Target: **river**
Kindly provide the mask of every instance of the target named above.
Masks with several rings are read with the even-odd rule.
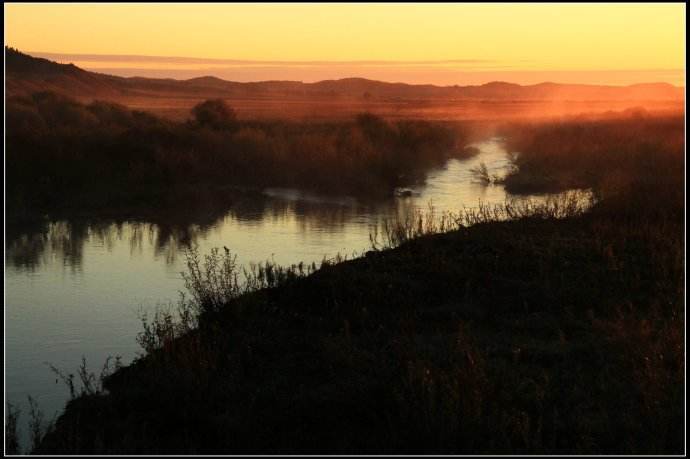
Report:
[[[21,428],[26,432],[27,395],[34,397],[48,419],[61,410],[69,395],[67,387],[49,370],[48,363],[75,375],[83,355],[92,371],[98,372],[107,356],[121,355],[124,363],[130,362],[140,351],[135,338],[141,328],[140,313],[177,300],[179,292],[183,288],[184,250],[194,244],[202,255],[214,247],[226,246],[244,263],[272,260],[280,264],[319,261],[337,254],[354,255],[370,249],[370,233],[380,220],[417,209],[427,210],[431,204],[437,213],[485,204],[501,203],[511,198],[500,185],[486,185],[475,182],[471,170],[484,162],[491,173],[503,174],[511,164],[499,138],[492,138],[474,145],[481,151],[475,157],[464,160],[451,159],[443,168],[429,172],[425,184],[412,188],[409,196],[392,197],[384,202],[368,203],[346,197],[328,198],[292,190],[267,189],[260,198],[239,200],[218,214],[196,221],[162,219],[157,221],[83,219],[54,221],[30,229],[6,228],[5,279],[5,379],[6,400],[22,408]]]

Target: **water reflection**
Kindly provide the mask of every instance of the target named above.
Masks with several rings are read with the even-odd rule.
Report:
[[[224,201],[208,204],[192,213],[167,210],[163,215],[114,219],[70,219],[7,229],[7,263],[18,271],[35,271],[58,265],[69,268],[73,274],[82,271],[85,246],[105,249],[104,258],[118,244],[128,244],[130,257],[140,257],[150,248],[156,260],[162,260],[169,265],[174,265],[183,251],[204,241],[216,240],[221,245],[236,245],[250,237],[252,243],[261,245],[257,238],[267,238],[280,242],[285,256],[293,262],[301,260],[299,246],[319,244],[326,238],[335,243],[327,253],[332,255],[341,250],[362,250],[367,247],[347,247],[347,240],[366,240],[371,229],[378,221],[432,206],[438,211],[454,211],[483,203],[501,203],[509,197],[501,186],[478,183],[473,179],[472,170],[482,163],[491,175],[502,175],[511,164],[499,138],[477,144],[481,154],[468,160],[451,160],[444,168],[431,172],[424,184],[410,190],[410,194],[375,202],[362,202],[350,197],[329,197],[288,189],[267,189],[261,194],[243,194]]]
[[[75,272],[81,270],[84,244],[90,231],[90,225],[76,222],[59,221],[61,222],[49,222],[27,228],[7,228],[6,241],[6,248],[7,260],[14,268],[34,271],[43,265],[50,264],[49,258],[60,260],[63,265],[68,266]],[[107,230],[104,234],[110,234]]]
[[[202,222],[193,219],[185,220],[183,215],[173,220],[145,221],[135,221],[128,219],[108,220],[77,219],[46,222],[29,226],[15,226],[7,229],[7,263],[18,270],[35,271],[57,263],[68,267],[74,272],[81,271],[85,246],[102,247],[110,253],[116,244],[128,243],[130,256],[141,256],[146,246],[152,247],[155,257],[174,264],[179,253],[209,236],[209,232],[227,227],[243,231],[249,231],[264,224],[279,225],[284,224],[302,234],[323,232],[336,233],[344,231],[347,223],[363,213],[372,212],[370,208],[366,210],[358,206],[333,206],[333,204],[282,200],[278,198],[259,198],[245,199],[232,204],[213,220]]]

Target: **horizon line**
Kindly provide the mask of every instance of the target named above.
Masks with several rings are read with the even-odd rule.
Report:
[[[628,83],[561,82],[549,78],[532,83],[518,83],[511,79],[487,78],[481,83],[451,83],[398,81],[354,74],[348,76],[317,78],[307,81],[303,78],[258,78],[247,80],[235,79],[213,73],[214,68],[170,69],[163,67],[146,68],[132,67],[94,67],[79,65],[79,67],[87,71],[126,78],[161,79],[179,81],[187,81],[202,78],[215,78],[222,81],[240,83],[281,82],[296,82],[307,84],[352,79],[357,79],[394,84],[403,84],[413,86],[429,86],[443,88],[481,86],[493,83],[505,83],[524,87],[548,84],[591,86],[629,87],[641,85],[662,84],[681,89],[686,88],[685,84],[680,85],[659,79],[655,79]],[[208,64],[215,63],[244,66],[244,70],[258,70],[250,65],[269,65],[301,68],[306,66],[333,65],[337,66],[358,65],[366,66],[427,65],[486,63],[498,61],[485,59],[459,59],[408,61],[359,60],[349,61],[290,61],[202,58],[170,56],[157,56],[126,54],[98,54],[64,53],[29,51],[19,51],[30,56],[52,60],[73,60],[79,62],[101,62],[109,57],[114,62],[142,62],[165,63]],[[588,69],[568,70],[556,69],[536,70],[532,69],[520,70],[513,68],[509,70],[494,70],[460,69],[464,74],[498,73],[527,74],[549,73],[553,74],[642,73],[665,72],[682,72],[685,77],[685,69]],[[178,76],[145,75],[146,71],[178,73]],[[179,77],[184,71],[200,73],[194,76]],[[118,71],[123,72],[142,72],[142,74],[118,75]],[[229,70],[229,67],[220,67],[216,70]]]
[[[677,85],[664,81],[647,81],[635,83],[617,85],[613,84],[583,83],[565,83],[547,80],[531,84],[523,84],[505,80],[488,80],[483,83],[475,84],[447,84],[447,85],[431,83],[410,83],[402,81],[382,80],[359,76],[345,76],[338,78],[329,78],[312,81],[272,78],[274,79],[263,79],[248,81],[242,81],[227,79],[211,74],[206,74],[190,78],[156,77],[139,75],[125,76],[102,72],[97,69],[81,69],[92,73],[129,79],[170,80],[180,82],[185,82],[207,78],[211,78],[229,83],[245,84],[260,83],[274,83],[278,82],[287,83],[314,84],[333,81],[334,82],[346,80],[365,80],[371,82],[389,84],[412,86],[429,86],[439,88],[462,88],[483,86],[496,83],[513,85],[521,87],[527,87],[551,84],[551,85],[572,86],[607,87],[624,88],[645,85],[667,85],[679,89],[684,89],[686,85]],[[123,68],[120,70],[136,70],[136,68]],[[115,70],[105,68],[101,70]]]

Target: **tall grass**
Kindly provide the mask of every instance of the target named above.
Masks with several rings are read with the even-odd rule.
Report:
[[[640,213],[655,207],[682,206],[683,172],[685,140],[684,119],[678,116],[627,116],[623,113],[615,117],[600,120],[572,119],[538,123],[518,123],[502,128],[509,148],[513,153],[514,170],[504,179],[505,188],[512,193],[524,193],[557,191],[572,188],[591,188],[600,200],[616,205],[618,212]]]
[[[67,373],[51,364],[48,365],[50,369],[65,385],[69,391],[71,401],[80,396],[87,396],[99,394],[104,391],[104,381],[112,374],[122,367],[122,361],[121,356],[109,356],[106,359],[98,375],[88,369],[86,358],[83,356],[77,372],[77,376],[80,386],[79,391],[75,382],[75,375],[72,373]]]
[[[596,197],[588,190],[572,190],[549,196],[542,200],[530,199],[506,199],[505,203],[490,204],[480,201],[476,207],[465,207],[457,212],[446,211],[438,215],[431,203],[426,211],[418,209],[400,214],[393,218],[384,219],[373,228],[370,234],[371,249],[378,250],[394,248],[406,242],[423,236],[443,233],[469,227],[475,225],[511,220],[518,220],[527,218],[549,220],[581,216],[596,203]]]
[[[302,262],[285,267],[271,261],[260,263],[252,263],[245,267],[239,267],[237,263],[237,257],[225,246],[222,253],[218,248],[213,248],[204,258],[202,263],[197,249],[192,248],[186,252],[186,259],[187,271],[182,273],[185,287],[190,296],[189,303],[196,313],[216,313],[225,305],[242,295],[267,288],[275,288],[317,271],[316,263],[308,264]],[[321,264],[326,265],[332,262],[324,258]],[[337,259],[343,259],[338,255]]]
[[[18,421],[21,414],[21,409],[8,402],[6,406],[5,429],[5,435],[4,439],[5,443],[5,454],[11,454],[9,455],[19,454],[20,450],[19,433],[19,426]]]
[[[302,262],[288,266],[283,266],[269,260],[261,263],[251,263],[246,266],[238,266],[237,257],[226,246],[221,250],[213,247],[203,258],[196,247],[192,247],[185,251],[186,265],[187,270],[181,273],[186,291],[180,292],[180,298],[175,306],[170,305],[157,307],[150,316],[146,311],[141,314],[142,329],[137,338],[139,344],[147,354],[169,347],[173,341],[196,330],[204,318],[217,314],[233,301],[242,296],[264,289],[275,288],[307,276],[315,272],[322,267],[343,261],[347,258],[338,254],[332,259],[324,259],[318,268],[316,263],[309,264]]]
[[[32,454],[39,446],[44,437],[52,432],[55,427],[55,419],[46,421],[44,412],[40,408],[36,400],[31,395],[27,396],[28,406],[28,416],[27,424],[29,437],[28,444],[23,447],[20,438],[19,421],[21,414],[21,409],[8,402],[5,421],[4,453],[9,455]]]
[[[479,165],[469,170],[475,181],[481,184],[486,185],[496,182],[498,178],[490,174],[488,169],[485,163],[481,162]]]

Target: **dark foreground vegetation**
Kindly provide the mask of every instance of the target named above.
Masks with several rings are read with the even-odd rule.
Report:
[[[239,121],[230,107],[220,100],[209,100],[194,107],[191,120],[175,122],[106,102],[95,102],[85,105],[50,92],[40,92],[32,95],[11,97],[6,102],[6,186],[8,216],[18,217],[65,210],[123,209],[172,205],[180,199],[201,203],[220,190],[285,186],[335,193],[390,195],[395,187],[409,185],[422,179],[430,167],[439,166],[452,155],[463,156],[472,153],[463,149],[467,135],[459,125],[436,122],[414,121],[388,122],[374,115],[362,114],[347,122]]]
[[[241,273],[229,252],[214,252],[203,258],[191,252],[186,275],[187,293],[176,309],[145,318],[139,341],[146,353],[131,365],[103,375],[101,386],[84,370],[82,392],[70,385],[74,396],[57,422],[38,434],[34,453],[574,453],[684,453],[684,265],[683,150],[676,151],[679,128],[668,121],[628,119],[611,124],[608,137],[597,125],[581,121],[521,127],[523,152],[516,160],[518,174],[551,167],[546,145],[557,145],[572,156],[556,157],[574,178],[597,158],[591,149],[607,155],[597,180],[584,181],[598,199],[587,211],[574,193],[541,206],[510,204],[431,219],[419,216],[385,225],[372,235],[372,250],[358,260],[283,268],[269,264]]]

